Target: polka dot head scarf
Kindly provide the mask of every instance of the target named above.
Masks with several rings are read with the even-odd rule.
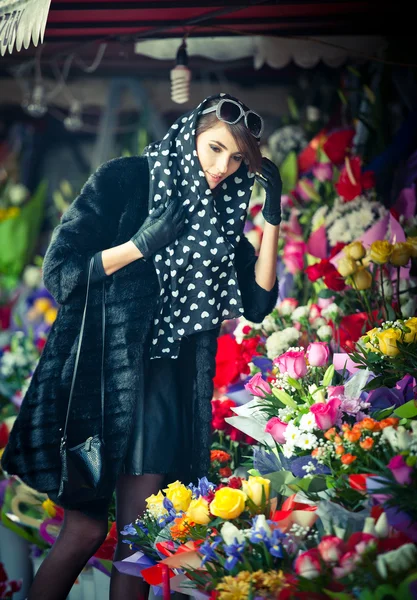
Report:
[[[237,171],[222,182],[213,194],[209,187],[199,161],[196,148],[196,129],[199,113],[210,100],[233,97],[226,94],[207,97],[199,106],[181,117],[173,124],[162,141],[153,143],[145,149],[144,154],[148,158],[150,171],[149,215],[162,204],[166,207],[173,202],[184,207],[186,216],[184,232],[179,239],[158,251],[153,258],[160,286],[159,304],[154,322],[153,337],[150,352],[150,359],[165,357],[178,358],[181,339],[186,336],[216,328],[225,320],[242,316],[243,310],[234,262],[236,249],[243,232],[254,176],[243,162]]]

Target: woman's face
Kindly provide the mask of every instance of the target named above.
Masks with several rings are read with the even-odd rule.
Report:
[[[199,135],[196,140],[196,145],[198,157],[203,171],[210,189],[214,188],[222,181],[237,171],[243,160],[243,156],[239,151],[235,141],[227,125],[219,121],[217,125],[207,130]]]

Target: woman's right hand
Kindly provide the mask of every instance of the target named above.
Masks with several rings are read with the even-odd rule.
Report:
[[[182,204],[178,207],[175,202],[171,202],[170,206],[167,208],[161,205],[150,215],[146,219],[136,234],[130,239],[140,251],[145,259],[147,259],[160,249],[168,245],[180,237],[183,231],[185,223],[185,216]]]

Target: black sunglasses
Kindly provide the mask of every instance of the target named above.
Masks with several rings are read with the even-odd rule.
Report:
[[[221,99],[217,105],[209,108],[202,111],[201,114],[207,114],[215,111],[218,119],[231,125],[237,123],[243,116],[245,125],[252,135],[259,140],[263,130],[264,125],[261,116],[251,110],[245,112],[242,106],[235,101],[230,99]]]

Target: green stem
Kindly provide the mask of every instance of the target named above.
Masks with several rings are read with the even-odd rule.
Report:
[[[386,302],[384,290],[383,275],[383,267],[384,266],[380,265],[380,280],[381,292],[383,307],[382,315],[384,320],[388,320],[387,319],[388,312],[386,306]]]
[[[397,267],[397,274],[396,287],[396,291],[398,306],[398,315],[401,320],[403,317],[401,308],[400,297],[400,268],[402,267]]]

